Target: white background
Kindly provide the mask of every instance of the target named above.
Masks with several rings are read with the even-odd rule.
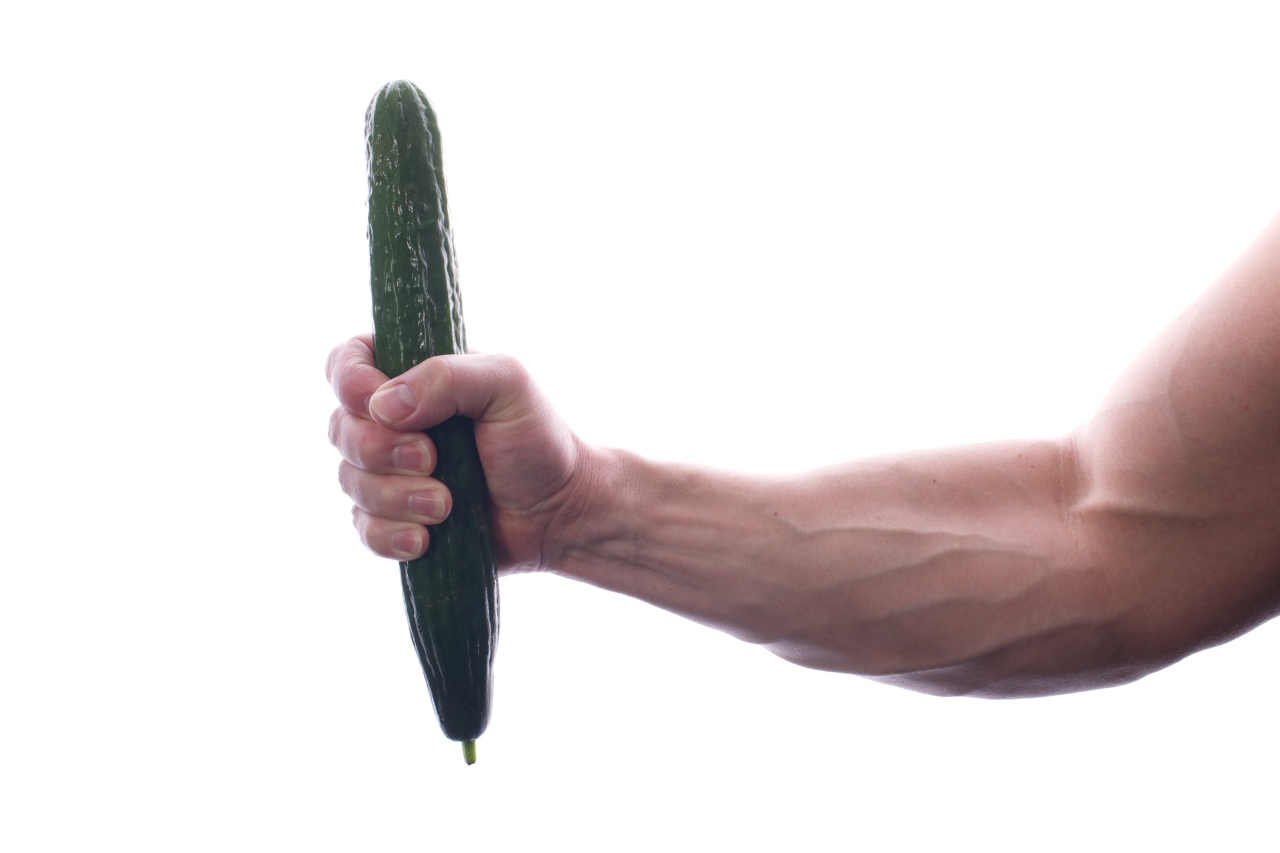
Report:
[[[494,717],[472,768],[438,731],[408,635],[395,566],[365,553],[352,530],[324,429],[333,401],[322,374],[329,347],[369,326],[362,115],[376,88],[401,76],[424,87],[439,113],[472,347],[518,355],[582,437],[652,456],[753,471],[788,471],[885,451],[990,439],[1059,435],[1082,421],[1129,358],[1242,249],[1280,205],[1280,18],[1269,4],[1074,3],[468,4],[418,1],[401,5],[155,4],[27,4],[0,14],[0,355],[3,359],[4,534],[0,546],[0,844],[7,850],[184,850],[661,849],[921,849],[968,844],[998,850],[1272,849],[1280,636],[1273,625],[1122,689],[1019,703],[936,698],[786,665],[765,652],[634,602],[550,576],[505,579]]]

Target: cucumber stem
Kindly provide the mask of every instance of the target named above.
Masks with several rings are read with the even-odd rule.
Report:
[[[462,743],[464,758],[467,765],[473,765],[476,761],[476,740],[468,740]]]

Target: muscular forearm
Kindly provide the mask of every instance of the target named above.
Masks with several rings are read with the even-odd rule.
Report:
[[[1061,441],[992,444],[874,459],[788,478],[765,478],[654,464],[617,452],[589,451],[590,498],[550,548],[554,567],[576,577],[625,593],[764,645],[785,658],[812,667],[864,674],[928,692],[1015,696],[1085,689],[1128,681],[1247,630],[1280,610],[1280,216],[1219,282],[1170,326],[1122,376],[1088,424]]]
[[[595,452],[591,509],[577,516],[559,569],[577,578],[636,597],[763,645],[785,658],[812,667],[877,676],[928,692],[1017,695],[1079,689],[1127,679],[1114,624],[1121,607],[1108,591],[1106,573],[1090,562],[1075,532],[1065,490],[1063,443],[1025,442],[977,446],[876,459],[791,477],[754,477],[688,467],[658,465],[615,451]]]

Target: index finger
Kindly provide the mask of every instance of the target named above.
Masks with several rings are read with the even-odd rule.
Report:
[[[345,409],[366,419],[370,417],[368,407],[369,397],[390,378],[375,367],[372,336],[368,334],[356,336],[331,350],[326,365],[326,375],[340,403]]]

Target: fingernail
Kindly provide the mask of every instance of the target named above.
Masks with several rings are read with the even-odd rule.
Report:
[[[420,531],[416,529],[402,529],[393,534],[392,541],[392,546],[398,557],[409,559],[415,558],[421,550],[422,541]]]
[[[417,492],[411,494],[408,499],[410,511],[419,516],[434,520],[439,519],[443,511],[443,503],[434,492]]]
[[[416,441],[398,445],[392,450],[391,459],[393,466],[398,469],[407,471],[422,472],[426,470],[429,456],[424,442]]]
[[[417,407],[417,400],[409,386],[405,384],[399,384],[375,393],[369,403],[370,411],[382,420],[393,424],[402,421],[414,412]]]

